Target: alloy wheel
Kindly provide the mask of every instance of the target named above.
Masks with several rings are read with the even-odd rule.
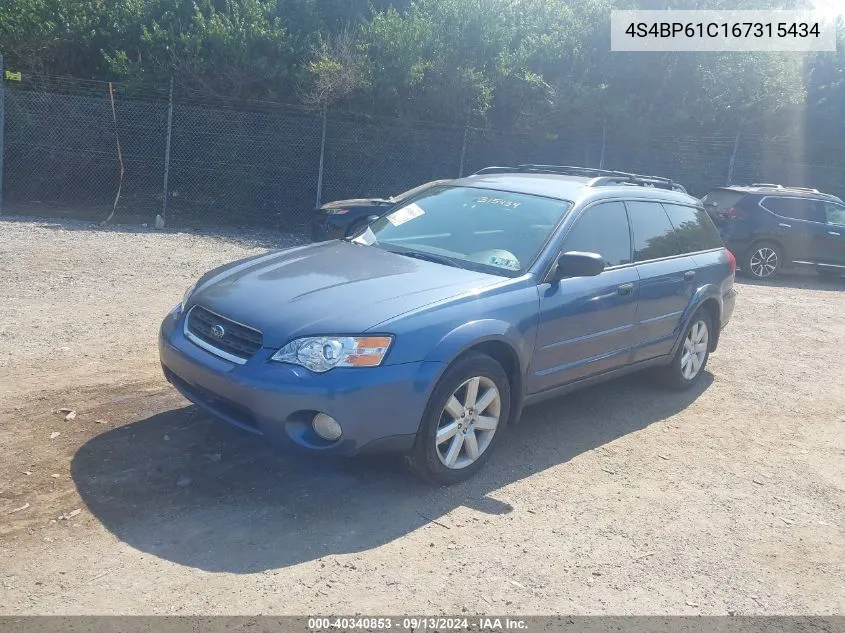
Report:
[[[449,398],[441,414],[435,437],[435,448],[441,462],[450,469],[463,469],[475,462],[488,448],[498,427],[501,409],[501,397],[498,389],[492,380],[483,376],[477,376],[469,379],[460,385]]]
[[[771,276],[778,267],[779,263],[777,252],[773,249],[769,247],[762,247],[753,253],[749,261],[750,268],[753,275],[760,278],[765,278]]]
[[[692,380],[699,372],[703,364],[707,354],[709,335],[707,325],[702,319],[693,324],[684,340],[683,347],[683,351],[680,363],[681,370],[683,377],[687,380]]]

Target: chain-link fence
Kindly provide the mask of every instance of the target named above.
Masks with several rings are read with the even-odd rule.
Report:
[[[813,164],[814,148],[795,138],[770,139],[751,132],[733,131],[681,138],[656,135],[627,123],[567,132],[548,130],[520,133],[390,119],[332,111],[320,112],[274,103],[234,100],[180,90],[178,86],[134,87],[99,82],[32,76],[6,82],[0,93],[0,122],[5,114],[5,125],[0,127],[2,213],[104,220],[114,211],[113,222],[153,223],[159,214],[169,226],[233,226],[303,231],[318,201],[392,195],[430,180],[469,174],[485,166],[530,163],[582,165],[671,177],[696,195],[729,183],[773,182],[812,187],[841,195],[845,192],[845,150],[826,148],[824,164]]]

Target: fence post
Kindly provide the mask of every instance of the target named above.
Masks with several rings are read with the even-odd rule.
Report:
[[[323,107],[322,132],[319,163],[316,199],[316,204],[315,208],[319,208],[321,204],[324,170],[324,163],[327,123],[327,107]]]
[[[459,178],[463,177],[464,165],[468,136],[469,130],[469,126],[465,126],[464,131],[460,158],[459,169]]]
[[[606,120],[603,124],[602,135],[602,143],[601,148],[599,165],[599,169],[604,169],[605,167],[606,144],[607,136],[607,127]]]
[[[734,143],[732,154],[730,158],[727,179],[727,184],[728,186],[732,185],[735,166],[736,157],[737,157],[740,135],[741,134],[737,133]]]
[[[163,193],[162,220],[166,223],[166,217],[168,197],[168,184],[170,156],[172,128],[173,106],[173,78],[171,75],[170,84],[166,140],[163,185]]]
[[[0,53],[0,215],[3,215],[3,193],[4,157],[4,140],[5,118],[5,76],[2,53]]]

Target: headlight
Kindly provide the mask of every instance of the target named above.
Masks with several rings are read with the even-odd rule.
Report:
[[[272,356],[270,360],[298,365],[319,373],[325,372],[335,367],[371,367],[380,365],[392,342],[392,337],[386,336],[356,337],[343,337],[323,336],[301,338],[290,342]]]
[[[344,215],[349,213],[349,209],[325,209],[324,212],[329,215]]]
[[[186,290],[183,296],[180,304],[180,308],[181,312],[184,312],[188,300],[198,284],[194,283]]]

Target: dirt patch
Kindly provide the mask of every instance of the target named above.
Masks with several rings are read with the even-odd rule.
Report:
[[[682,394],[663,392],[642,375],[629,377],[529,409],[482,472],[467,483],[445,489],[427,487],[406,474],[395,458],[332,462],[284,454],[190,406],[161,379],[154,346],[158,322],[196,276],[219,263],[297,241],[293,237],[164,233],[128,228],[101,230],[82,223],[2,221],[0,230],[0,453],[0,613],[54,613],[474,613],[843,613],[845,606],[845,403],[839,360],[845,339],[845,281],[790,274],[771,286],[741,283],[736,313],[698,390]]]

